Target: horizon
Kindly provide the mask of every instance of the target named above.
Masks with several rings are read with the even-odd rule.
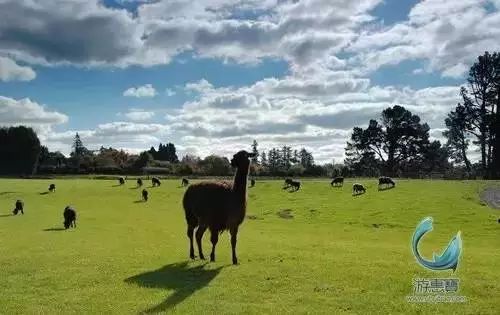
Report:
[[[0,126],[23,125],[35,128],[42,143],[51,150],[69,154],[73,137],[78,132],[88,149],[97,150],[102,146],[137,153],[170,141],[177,146],[179,158],[188,153],[203,157],[212,154],[228,156],[241,149],[249,149],[253,139],[257,140],[261,151],[285,145],[310,150],[320,164],[343,161],[345,144],[354,126],[366,126],[370,118],[378,118],[382,110],[393,105],[401,105],[418,115],[431,127],[430,136],[443,142],[444,118],[460,101],[459,90],[473,61],[485,51],[500,50],[500,1],[392,1],[366,0],[357,2],[316,0],[304,1],[253,0],[175,1],[122,0],[50,2],[4,0],[0,5]],[[475,147],[471,147],[471,160],[479,159]]]

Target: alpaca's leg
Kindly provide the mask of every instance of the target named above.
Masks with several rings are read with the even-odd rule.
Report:
[[[236,265],[238,263],[236,253],[236,248],[237,238],[238,228],[237,226],[230,229],[231,238],[232,254],[232,259],[233,265]]]
[[[212,250],[210,256],[210,261],[213,262],[215,261],[215,251],[216,245],[218,241],[218,232],[216,231],[212,231],[211,229],[211,236]]]
[[[200,259],[204,260],[205,259],[203,254],[202,247],[202,238],[204,233],[207,228],[205,225],[200,225],[197,230],[196,233],[196,239],[199,253]]]
[[[194,251],[193,240],[194,231],[195,227],[193,226],[188,225],[187,234],[188,238],[189,236],[190,244],[190,257],[191,259],[195,259]]]

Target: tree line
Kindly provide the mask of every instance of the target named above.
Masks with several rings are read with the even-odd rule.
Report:
[[[256,140],[248,147],[255,154],[250,172],[252,176],[386,176],[420,178],[436,174],[448,178],[475,178],[500,179],[500,52],[491,53],[485,52],[471,67],[465,84],[459,91],[461,100],[445,119],[444,144],[430,138],[430,127],[417,115],[400,105],[389,107],[382,111],[379,119],[370,119],[366,127],[354,127],[345,148],[345,159],[343,164],[330,163],[321,165],[315,163],[313,154],[304,148],[293,148],[287,145],[260,151]],[[130,154],[122,150],[102,147],[98,150],[88,150],[79,135],[75,135],[70,156],[66,157],[60,152],[51,152],[41,144],[34,130],[24,126],[0,128],[0,175],[69,174],[148,174],[228,176],[232,173],[229,160],[225,157],[212,155],[202,158],[188,154],[179,159],[174,143],[160,144],[138,154]],[[479,160],[473,163],[470,157],[471,144],[477,148]]]
[[[423,177],[433,173],[440,173],[449,178],[475,178],[496,179],[500,178],[500,54],[485,52],[470,68],[466,85],[460,88],[461,102],[448,114],[445,120],[446,130],[442,133],[447,142],[443,145],[438,141],[429,139],[429,127],[427,123],[422,122],[419,116],[398,105],[383,110],[379,120],[371,119],[366,128],[354,127],[345,149],[345,164],[355,176],[378,176],[384,174],[390,176]],[[479,149],[480,160],[473,164],[468,156],[471,142]]]

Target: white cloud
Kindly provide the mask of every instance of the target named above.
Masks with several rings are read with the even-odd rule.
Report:
[[[133,97],[140,98],[150,98],[155,97],[157,93],[154,87],[150,84],[145,84],[145,85],[137,87],[132,87],[128,89],[123,92],[123,96]]]
[[[462,77],[476,57],[486,50],[494,51],[500,49],[500,12],[496,10],[491,11],[486,8],[487,0],[466,0],[462,1],[446,0],[425,0],[417,3],[411,10],[406,21],[397,23],[390,27],[378,27],[362,32],[349,48],[354,55],[350,60],[351,66],[362,66],[368,71],[373,71],[384,65],[395,65],[405,60],[423,60],[428,62],[428,71],[438,71],[444,76],[456,78]]]
[[[12,126],[23,125],[31,127],[36,131],[42,143],[45,143],[48,137],[52,132],[54,126],[66,123],[69,118],[65,114],[49,110],[43,105],[41,105],[27,98],[18,100],[2,96],[0,96],[0,126]]]
[[[46,125],[59,124],[67,122],[68,118],[67,116],[56,111],[48,111],[44,106],[32,101],[27,98],[18,100],[6,97],[0,96],[0,124],[7,125],[17,125],[21,124],[36,125]]]
[[[46,143],[51,150],[58,150],[66,154],[70,153],[72,142],[76,133],[78,132],[85,146],[92,150],[97,150],[102,146],[115,148],[137,153],[159,143],[161,139],[169,134],[169,127],[159,124],[151,124],[128,122],[109,122],[111,123],[99,124],[95,129],[79,130],[70,130],[63,132],[53,132],[46,138]]]
[[[29,67],[19,65],[14,61],[12,59],[0,56],[0,81],[31,81],[36,77],[36,73]]]
[[[141,121],[147,121],[151,119],[155,116],[155,113],[150,111],[134,110],[133,110],[124,114],[125,117],[132,121],[140,122]]]
[[[165,90],[165,94],[170,97],[176,95],[176,94],[175,90],[168,88]]]

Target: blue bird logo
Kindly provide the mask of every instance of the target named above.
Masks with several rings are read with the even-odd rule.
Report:
[[[461,235],[460,231],[453,237],[444,251],[439,255],[433,252],[433,260],[430,261],[423,258],[418,251],[418,245],[420,241],[425,234],[433,229],[432,224],[433,220],[432,217],[426,217],[418,224],[412,238],[412,249],[418,263],[427,268],[433,270],[444,270],[451,269],[455,271],[458,265],[459,259],[462,249]]]

